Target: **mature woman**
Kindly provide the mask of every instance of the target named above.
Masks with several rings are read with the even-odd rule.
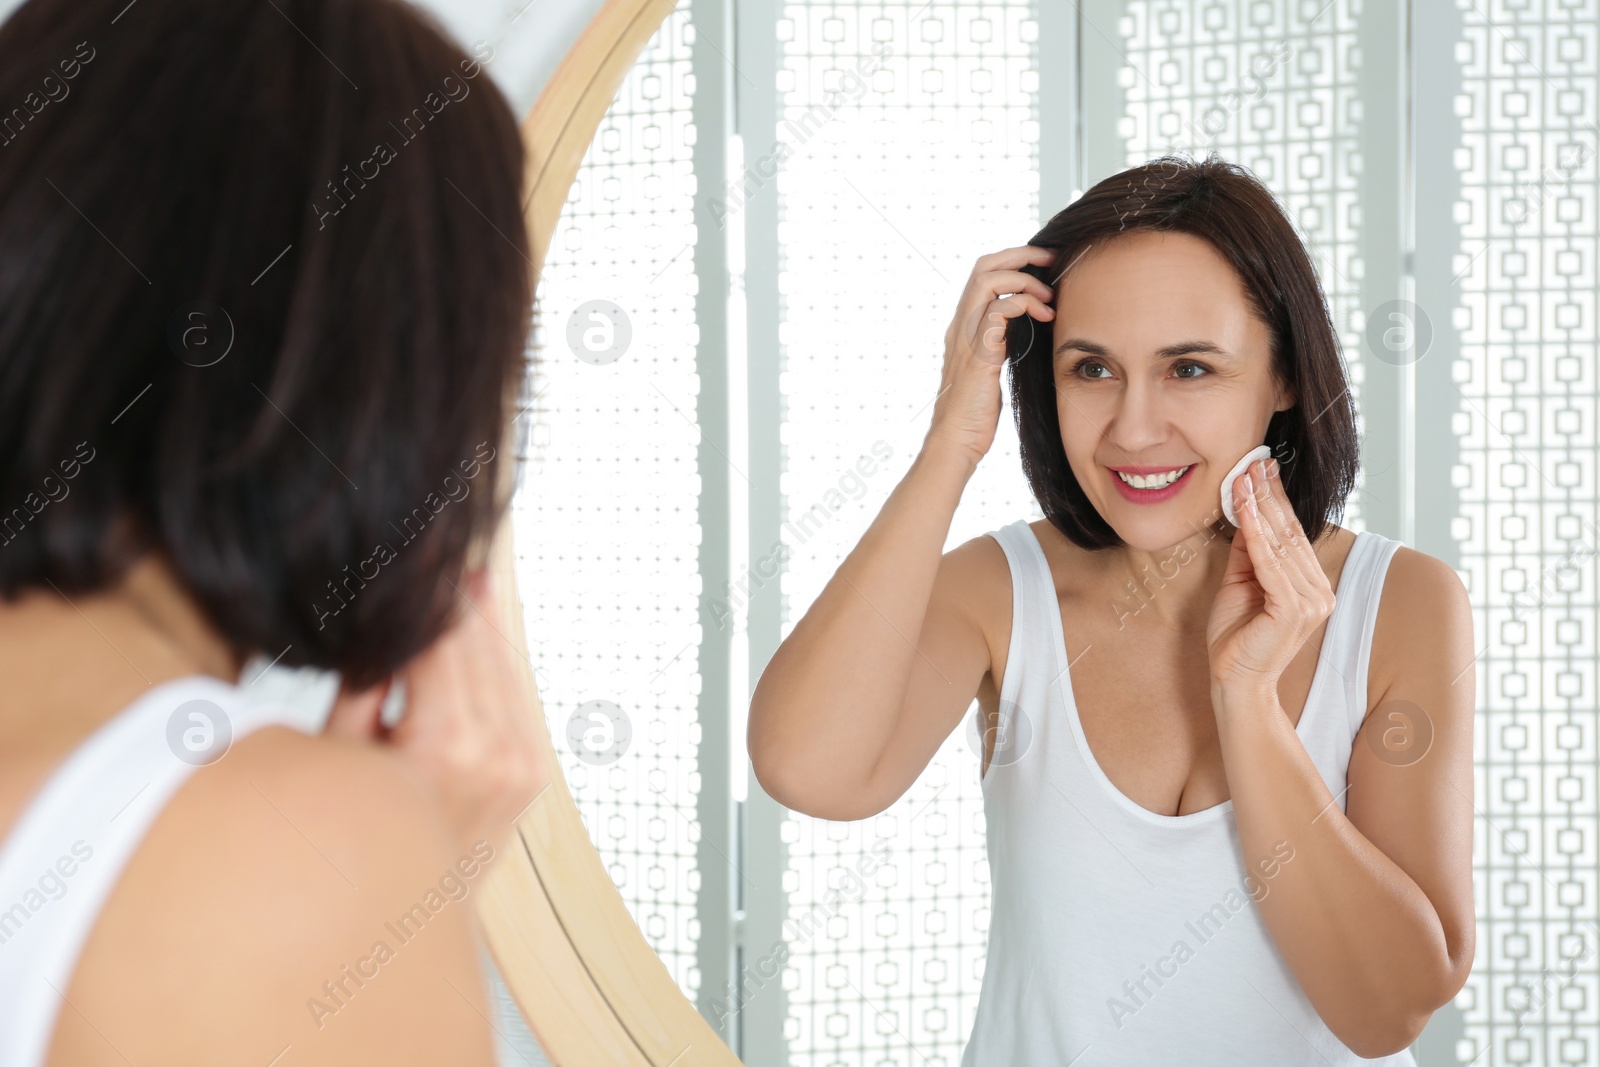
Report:
[[[544,779],[531,724],[516,716],[514,655],[490,623],[495,601],[480,564],[515,481],[507,432],[522,376],[531,277],[520,200],[523,155],[516,120],[482,66],[410,6],[389,0],[29,0],[0,29],[0,680],[0,1064],[493,1064],[471,895]],[[326,733],[307,726],[308,711],[251,702],[252,660],[340,670],[344,685]],[[377,713],[391,678],[405,681],[406,716],[390,731]]]
[[[987,962],[965,1067],[1029,1064],[1414,1064],[1408,1048],[1431,1014],[1462,988],[1472,960],[1472,625],[1465,588],[1449,566],[1379,534],[1334,526],[1358,473],[1354,411],[1334,331],[1305,248],[1272,195],[1241,167],[1169,157],[1107,178],[1054,217],[1028,244],[979,258],[947,334],[942,382],[922,451],[851,554],[773,657],[754,694],[747,740],[757,779],[781,803],[823,819],[864,819],[904,794],[976,698],[985,725],[981,770],[993,895]],[[1020,520],[942,553],[961,490],[994,439],[1007,365],[1025,472],[1045,519]],[[1242,457],[1264,444],[1272,454],[1229,479]]]

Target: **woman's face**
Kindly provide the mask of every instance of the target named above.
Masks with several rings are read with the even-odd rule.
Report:
[[[1295,398],[1280,391],[1271,374],[1270,330],[1251,313],[1242,284],[1228,262],[1205,240],[1177,232],[1137,231],[1090,248],[1073,261],[1058,284],[1052,350],[1062,442],[1072,471],[1100,514],[1129,546],[1153,551],[1174,545],[1223,519],[1218,492],[1224,475],[1251,449],[1262,443],[1272,413],[1292,407]],[[1165,472],[1186,468],[1180,480],[1164,490],[1129,486],[1112,468]]]

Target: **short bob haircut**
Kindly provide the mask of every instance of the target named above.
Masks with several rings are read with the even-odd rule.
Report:
[[[146,553],[162,554],[235,652],[341,671],[359,689],[384,678],[429,645],[454,619],[461,576],[485,546],[507,505],[521,443],[504,441],[523,384],[533,278],[521,201],[524,156],[516,116],[484,70],[486,45],[467,55],[428,14],[395,0],[29,0],[0,27],[0,597],[33,588],[70,597],[108,588]]]
[[[1058,299],[1063,268],[1093,245],[1144,230],[1182,232],[1206,240],[1234,267],[1255,315],[1270,329],[1273,374],[1292,389],[1298,403],[1270,419],[1264,440],[1280,463],[1285,491],[1310,542],[1316,543],[1330,524],[1336,524],[1355,485],[1360,460],[1354,408],[1334,327],[1312,263],[1294,227],[1264,185],[1245,169],[1210,154],[1203,162],[1170,154],[1106,178],[1056,215],[1027,243],[1056,251],[1052,263],[1021,268],[1053,288]],[[1068,463],[1061,440],[1052,350],[1052,324],[1021,314],[1007,323],[1007,362],[1024,474],[1048,521],[1076,544],[1091,551],[1125,544],[1084,493]]]

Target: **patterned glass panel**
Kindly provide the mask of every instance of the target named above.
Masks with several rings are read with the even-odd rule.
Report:
[[[779,130],[792,149],[779,174],[785,537],[791,560],[782,580],[785,636],[859,539],[920,448],[938,388],[945,330],[977,256],[1024,243],[1038,227],[1037,92],[1034,7],[1020,0],[918,3],[786,3],[780,10]],[[834,823],[793,814],[786,819],[788,1045],[792,1064],[891,1064],[954,1067],[973,1023],[986,943],[989,896],[977,754],[958,729],[905,796],[876,818]],[[955,515],[947,548],[1022,517],[1039,516],[1021,473],[1010,413],[1005,411],[991,456],[985,459]]]
[[[1459,1059],[1488,1065],[1600,1063],[1600,985],[1597,981],[1597,651],[1596,553],[1600,550],[1596,493],[1597,299],[1597,13],[1594,4],[1461,2],[1462,37],[1454,46],[1462,77],[1456,108],[1463,132],[1454,163],[1461,174],[1454,322],[1462,344],[1455,368],[1459,461],[1452,478],[1461,502],[1453,529],[1474,608],[1479,645],[1475,863],[1479,920],[1476,968],[1457,1000],[1466,1017]]]
[[[677,8],[647,45],[600,127],[568,198],[545,265],[534,331],[530,457],[514,507],[519,579],[538,682],[565,774],[592,838],[633,916],[686,995],[693,998],[699,987],[695,801],[701,787],[698,760],[698,440],[693,257],[694,227],[689,8]]]

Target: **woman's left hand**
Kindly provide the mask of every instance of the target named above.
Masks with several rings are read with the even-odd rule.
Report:
[[[1277,460],[1268,458],[1247,468],[1255,493],[1246,492],[1246,477],[1237,478],[1233,486],[1235,510],[1241,524],[1233,540],[1225,574],[1210,615],[1207,632],[1213,694],[1266,693],[1276,697],[1279,678],[1307,639],[1331,614],[1336,596],[1277,476]]]
[[[323,732],[380,744],[416,772],[435,793],[463,851],[482,840],[499,849],[514,832],[515,823],[550,780],[555,757],[549,750],[544,730],[534,717],[539,706],[524,686],[521,655],[500,632],[499,592],[488,567],[466,574],[463,605],[449,627],[430,645],[395,673],[406,685],[406,713],[392,728],[383,724],[380,711],[391,682],[380,683],[361,693],[341,689]]]

